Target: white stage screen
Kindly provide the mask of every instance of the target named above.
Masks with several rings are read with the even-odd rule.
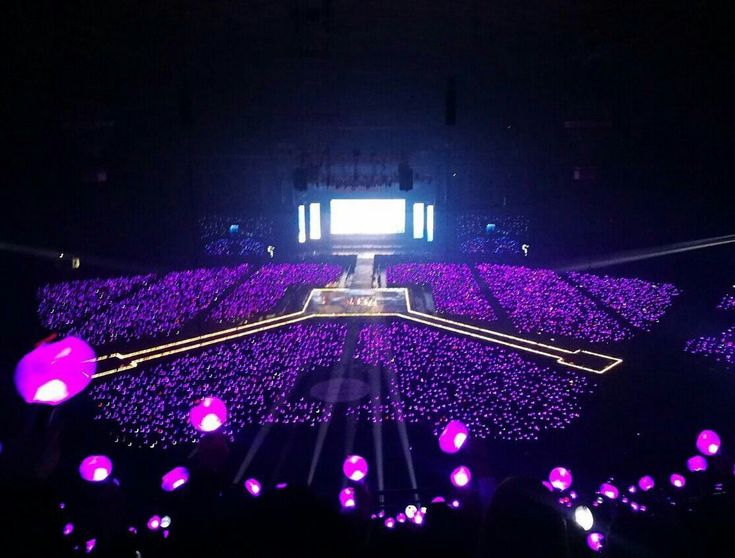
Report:
[[[330,232],[334,235],[382,235],[401,234],[405,233],[406,209],[405,199],[333,199],[330,203]]]

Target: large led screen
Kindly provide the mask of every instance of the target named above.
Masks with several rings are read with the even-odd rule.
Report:
[[[388,235],[405,233],[406,209],[405,199],[333,199],[330,203],[330,232],[334,235]]]

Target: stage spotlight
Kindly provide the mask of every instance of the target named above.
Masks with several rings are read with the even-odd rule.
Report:
[[[339,500],[341,505],[343,509],[351,509],[356,507],[356,501],[355,492],[354,488],[350,487],[346,487],[340,491],[339,496]]]
[[[708,463],[706,459],[700,455],[697,455],[692,457],[687,460],[687,467],[690,472],[701,472],[706,471],[708,467]]]
[[[639,488],[645,492],[650,490],[655,487],[655,482],[652,476],[647,475],[639,478],[638,484]]]
[[[347,478],[353,481],[358,482],[365,478],[368,472],[368,463],[364,458],[358,455],[350,455],[345,460],[343,464],[343,472]]]
[[[50,405],[57,405],[75,396],[88,386],[96,370],[95,353],[91,347],[81,339],[74,337],[68,337],[56,342],[44,343],[24,356],[17,365],[14,378],[17,391],[27,403],[38,403]]]
[[[468,467],[464,466],[460,466],[453,470],[450,476],[450,480],[455,487],[462,488],[466,486],[470,483],[471,479],[471,473]]]
[[[250,478],[245,481],[244,485],[246,489],[252,496],[257,497],[261,494],[262,490],[261,484],[258,480],[254,478]]]
[[[684,476],[680,474],[676,473],[675,473],[670,476],[670,482],[674,487],[678,488],[682,488],[686,485],[686,480]]]
[[[458,452],[463,446],[468,437],[469,433],[467,428],[461,421],[455,420],[451,420],[446,426],[439,437],[439,445],[441,450],[446,453],[451,454]]]
[[[582,505],[575,508],[574,513],[574,520],[576,524],[586,531],[588,531],[592,528],[594,523],[594,519],[593,515],[591,511],[587,506]]]
[[[395,526],[396,520],[391,517],[389,517],[385,519],[384,524],[388,529],[393,529]]]
[[[196,429],[202,432],[213,432],[220,428],[225,422],[227,418],[227,409],[225,403],[220,399],[216,397],[205,397],[197,404],[190,409],[190,422]]]
[[[108,478],[112,471],[113,466],[111,461],[107,456],[101,455],[91,455],[82,460],[79,467],[79,472],[82,479],[89,482],[101,482]]]
[[[600,552],[603,548],[605,538],[603,534],[598,532],[595,532],[588,534],[586,541],[589,548],[595,552]]]
[[[160,516],[156,515],[152,515],[149,519],[146,524],[149,530],[154,531],[158,530],[161,526],[161,520]]]
[[[713,430],[704,430],[697,436],[696,447],[703,455],[710,456],[717,454],[720,450],[721,442],[719,435]]]
[[[550,472],[548,481],[556,490],[563,491],[567,489],[571,486],[573,479],[571,472],[567,469],[563,467],[556,467]]]
[[[161,487],[164,491],[170,492],[185,484],[189,479],[189,472],[187,468],[181,466],[175,468],[163,475]]]
[[[609,483],[603,483],[599,489],[600,493],[609,499],[614,499],[618,498],[619,494],[619,490],[613,485]]]

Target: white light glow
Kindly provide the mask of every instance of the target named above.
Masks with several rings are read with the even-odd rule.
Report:
[[[321,231],[320,208],[320,203],[311,203],[309,206],[309,238],[312,240],[316,240],[321,239]]]
[[[592,528],[594,524],[594,520],[593,515],[590,509],[586,506],[582,505],[577,507],[574,511],[574,520],[577,524],[579,526],[586,531],[588,531]]]
[[[298,205],[298,243],[305,243],[306,239],[306,228],[305,205]]]
[[[419,202],[413,204],[413,239],[419,239],[423,238],[424,234],[424,203]]]
[[[426,216],[427,242],[433,242],[434,236],[434,205],[427,205],[426,210]]]
[[[406,204],[405,199],[332,199],[330,203],[330,233],[334,235],[382,235],[401,234],[405,233],[406,219]]]

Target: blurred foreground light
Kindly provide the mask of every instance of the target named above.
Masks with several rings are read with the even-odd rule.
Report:
[[[409,519],[413,519],[413,518],[417,512],[418,511],[416,506],[410,504],[406,506],[405,511],[405,516]]]
[[[556,467],[550,472],[548,481],[556,490],[563,491],[567,489],[571,486],[573,479],[571,472],[567,469],[563,467]]]
[[[95,354],[92,348],[80,338],[68,337],[56,342],[42,344],[24,356],[17,365],[14,378],[17,391],[27,403],[38,403],[50,405],[57,405],[75,396],[88,386],[96,370]]]
[[[456,499],[452,501],[450,505],[452,508],[457,509],[459,508],[461,504],[459,500]]]
[[[357,455],[350,455],[345,460],[343,464],[343,472],[347,478],[353,481],[358,482],[365,478],[368,472],[368,464],[364,457]]]
[[[687,460],[687,467],[690,472],[701,472],[706,471],[708,467],[708,463],[705,457],[697,455],[692,457]]]
[[[220,428],[227,420],[227,409],[225,403],[220,399],[216,397],[205,397],[197,404],[190,409],[190,422],[198,431],[205,432],[213,432]]]
[[[453,470],[450,476],[450,480],[455,487],[461,488],[466,487],[470,483],[471,479],[471,473],[468,467],[464,466],[460,466]]]
[[[588,534],[586,541],[589,548],[595,552],[600,552],[603,548],[605,538],[603,534],[598,532],[595,532]]]
[[[444,497],[440,496],[435,496],[431,501],[431,503],[445,503],[446,501]]]
[[[64,536],[68,536],[73,533],[74,529],[74,527],[73,523],[69,522],[70,523],[65,524],[63,528],[63,534]]]
[[[113,467],[112,462],[107,456],[101,455],[92,455],[83,459],[79,467],[79,472],[82,479],[89,482],[100,482],[106,480],[111,473]]]
[[[594,523],[594,519],[593,515],[591,511],[587,506],[582,505],[575,508],[574,513],[574,520],[577,525],[586,531],[589,531],[593,527]]]
[[[602,495],[609,499],[616,499],[619,495],[619,490],[613,485],[609,483],[604,483],[600,486],[599,490]]]
[[[670,476],[670,482],[674,487],[678,488],[682,488],[686,485],[686,480],[684,476],[680,474],[676,473],[675,473]]]
[[[245,481],[244,485],[249,494],[257,498],[262,492],[262,487],[260,483],[256,478],[250,478]]]
[[[696,446],[699,452],[707,456],[711,456],[716,454],[719,452],[721,445],[721,440],[718,434],[712,430],[704,430],[697,436]]]
[[[92,552],[95,549],[96,545],[96,540],[97,539],[94,538],[87,540],[85,544],[85,552],[88,554]]]
[[[165,515],[161,519],[160,526],[165,529],[169,527],[170,526],[172,521],[170,516]]]
[[[396,520],[391,517],[389,517],[385,519],[384,523],[385,527],[389,529],[393,529],[395,526]]]
[[[639,478],[638,485],[641,490],[645,492],[650,490],[655,487],[655,483],[654,478],[648,475]]]
[[[446,426],[439,437],[439,445],[441,450],[446,453],[451,454],[458,452],[463,446],[469,435],[467,427],[460,421],[456,420],[451,420]]]
[[[173,469],[163,475],[162,479],[161,488],[165,491],[170,492],[175,490],[189,481],[189,470],[185,467],[181,466]]]
[[[341,505],[343,509],[351,509],[356,507],[356,501],[355,492],[354,488],[350,487],[346,487],[340,491],[339,496],[340,505]]]
[[[149,530],[154,531],[158,530],[161,526],[161,520],[160,516],[156,515],[152,515],[149,519],[146,524]]]
[[[405,514],[401,512],[396,515],[396,521],[400,523],[405,523],[407,519],[406,515]]]

